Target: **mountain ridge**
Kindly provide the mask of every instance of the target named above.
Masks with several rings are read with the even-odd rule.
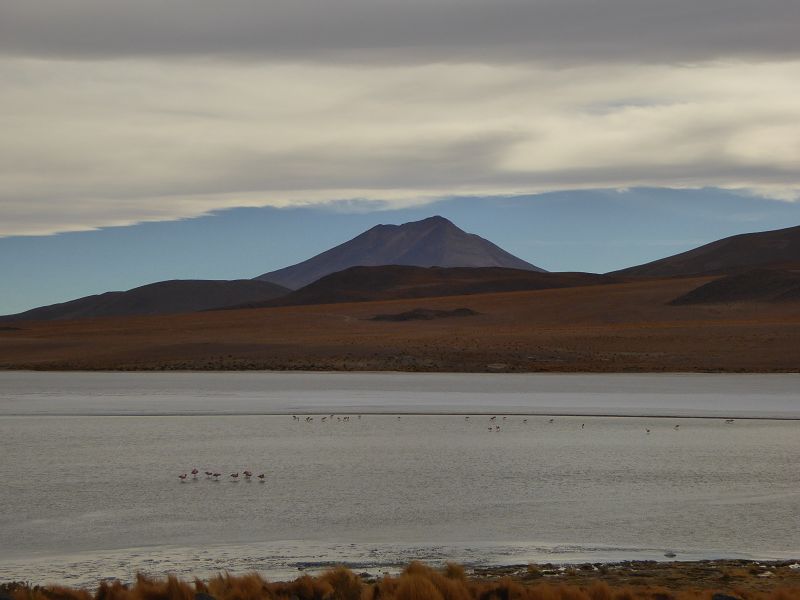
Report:
[[[495,244],[475,234],[467,233],[442,216],[435,216],[399,225],[376,225],[348,241],[316,255],[302,262],[257,276],[256,280],[272,282],[296,290],[305,286],[327,275],[357,266],[377,266],[396,265],[426,267],[501,267],[543,272],[544,270],[507,252]]]

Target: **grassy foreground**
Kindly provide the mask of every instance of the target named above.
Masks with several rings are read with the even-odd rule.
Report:
[[[94,591],[57,586],[34,586],[23,583],[0,584],[0,600],[392,600],[735,600],[800,600],[800,573],[785,564],[766,565],[710,561],[705,563],[638,564],[655,566],[655,571],[634,567],[632,563],[617,567],[595,569],[590,565],[558,572],[535,566],[516,570],[488,569],[468,576],[462,566],[451,564],[439,571],[419,563],[412,563],[398,576],[386,576],[377,580],[365,580],[346,568],[337,568],[315,577],[304,575],[291,582],[268,582],[257,574],[238,576],[221,574],[207,581],[186,582],[173,576],[161,579],[138,575],[134,584],[103,583]]]

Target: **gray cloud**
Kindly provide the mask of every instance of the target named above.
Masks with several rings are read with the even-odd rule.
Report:
[[[517,65],[343,66],[161,62],[83,62],[0,59],[0,77],[5,83],[0,101],[0,235],[52,232],[190,216],[225,207],[302,204],[353,198],[404,203],[457,194],[510,194],[574,188],[650,186],[748,188],[777,198],[796,198],[800,189],[800,104],[800,62],[692,66],[592,65],[567,70]]]
[[[436,62],[441,61],[564,61],[568,62],[607,61],[681,62],[737,57],[794,57],[800,55],[797,26],[800,21],[800,4],[795,0],[537,0],[336,0],[278,0],[266,2],[255,0],[136,0],[5,0],[0,7],[0,53],[19,56],[98,59],[151,56],[209,56],[275,60]]]
[[[651,186],[737,188],[788,200],[800,196],[800,43],[795,31],[800,15],[798,0],[385,0],[70,0],[3,0],[0,9],[0,235],[41,234],[150,220],[175,219],[233,206],[290,205],[359,198],[374,202],[413,203],[444,196],[529,193],[572,188]]]

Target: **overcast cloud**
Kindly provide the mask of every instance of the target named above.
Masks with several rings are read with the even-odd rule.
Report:
[[[475,2],[471,0],[280,0],[3,1],[0,10],[0,235],[41,234],[142,221],[180,218],[230,206],[282,205],[357,198],[409,203],[458,194],[511,194],[575,188],[652,186],[736,188],[792,201],[800,189],[800,3],[795,0],[659,0],[547,0]]]

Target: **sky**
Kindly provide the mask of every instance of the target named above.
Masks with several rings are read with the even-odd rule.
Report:
[[[518,237],[508,199],[548,198],[561,221],[581,222],[617,192],[660,189],[664,194],[633,194],[676,205],[688,198],[711,214],[704,235],[683,235],[695,225],[666,219],[653,233],[658,240],[709,239],[747,199],[756,213],[792,214],[800,193],[800,2],[796,0],[372,0],[68,0],[2,0],[0,11],[0,246],[5,273],[0,313],[45,298],[25,291],[39,271],[33,256],[83,249],[133,271],[127,279],[84,255],[75,255],[71,272],[85,290],[129,285],[144,268],[115,253],[167,230],[190,247],[203,246],[197,235],[230,236],[234,216],[249,215],[264,226],[265,238],[280,236],[280,224],[303,216],[311,232],[330,215],[350,215],[322,234],[288,240],[281,251],[268,240],[258,251],[291,263],[313,254],[321,239],[341,241],[366,223],[437,211],[439,207],[485,205],[497,243],[524,248],[545,241]],[[612,247],[629,243],[628,257],[647,255],[633,231],[621,231],[623,237],[595,239]],[[585,271],[622,266],[609,249],[605,261],[588,256]],[[66,299],[76,286],[50,286],[49,297]],[[186,263],[186,276],[209,269]],[[173,251],[168,240],[161,243],[168,263]],[[600,202],[587,208],[584,192]],[[643,199],[635,212],[654,206]],[[61,263],[62,255],[40,260]],[[81,260],[98,266],[87,272]]]

